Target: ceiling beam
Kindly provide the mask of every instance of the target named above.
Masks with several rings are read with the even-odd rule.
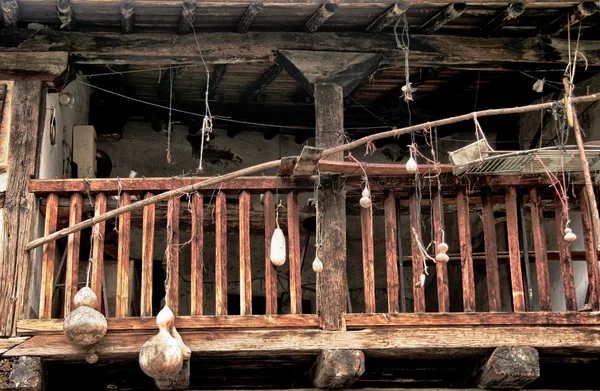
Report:
[[[254,20],[258,14],[262,11],[264,7],[263,3],[250,3],[244,14],[237,25],[236,32],[243,34],[247,33]]]
[[[598,11],[598,5],[594,2],[582,2],[576,6],[566,15],[563,13],[552,22],[545,26],[540,31],[540,35],[553,36],[557,36],[565,29],[577,24],[586,18],[594,14]]]
[[[430,19],[417,29],[418,33],[423,34],[431,34],[448,23],[460,17],[467,7],[466,3],[452,3],[446,7],[441,11]]]
[[[53,82],[63,77],[67,69],[69,62],[69,55],[65,52],[21,53],[19,52],[5,53],[0,52],[0,79],[6,78],[20,80],[20,79],[35,80],[40,80],[48,82]]]
[[[217,91],[218,87],[222,80],[227,70],[227,64],[216,64],[213,69],[212,74],[210,78],[209,89],[209,99],[216,99]]]
[[[178,27],[178,32],[181,34],[186,34],[190,33],[193,29],[193,24],[195,20],[196,14],[196,2],[192,1],[185,1],[182,3],[181,14],[180,19]]]
[[[372,33],[379,33],[385,29],[388,26],[394,22],[403,14],[408,10],[409,6],[407,3],[396,3],[385,12],[381,15],[368,27],[367,27],[366,31]]]
[[[0,35],[0,52],[27,52],[68,51],[76,64],[189,64],[201,63],[194,36],[186,35],[150,34],[130,34],[90,32],[67,32],[47,30],[33,31],[22,29],[14,29],[11,35],[5,42]],[[486,38],[432,35],[411,35],[411,65],[419,67],[444,67],[456,69],[503,70],[564,70],[564,64],[568,63],[568,43],[565,39],[536,37],[518,38],[507,37],[497,38]],[[404,64],[404,54],[398,50],[393,34],[338,33],[316,33],[312,34],[292,32],[269,33],[250,32],[244,35],[233,33],[202,33],[197,35],[204,59],[208,63],[218,64],[269,61],[277,49],[345,52],[378,53],[383,55],[383,63],[393,65]],[[579,41],[579,51],[585,55],[592,69],[600,65],[600,41]]]
[[[134,7],[133,0],[122,0],[120,7],[120,16],[121,32],[124,34],[130,34],[133,32],[134,24],[133,17],[134,11]]]
[[[499,30],[510,21],[514,20],[522,14],[525,10],[526,5],[522,2],[514,2],[516,3],[511,3],[502,11],[493,17],[480,31],[480,35],[486,37],[490,36]]]
[[[339,7],[337,3],[329,2],[320,6],[311,17],[308,21],[304,27],[304,32],[309,33],[313,33],[317,31],[324,23],[332,17]]]
[[[57,0],[57,9],[58,17],[61,23],[60,29],[69,29],[73,27],[74,23],[74,15],[71,6],[70,0]]]
[[[283,70],[283,66],[277,63],[273,63],[261,76],[249,85],[246,89],[245,93],[241,95],[240,101],[241,103],[253,100],[255,98],[263,91],[263,89],[275,80]]]
[[[3,14],[4,24],[7,27],[16,27],[19,21],[19,8],[17,0],[1,0],[1,6]]]

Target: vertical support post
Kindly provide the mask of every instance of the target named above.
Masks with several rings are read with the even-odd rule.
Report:
[[[385,197],[384,202],[385,226],[386,248],[386,269],[387,281],[388,313],[399,313],[399,287],[398,264],[397,237],[396,199],[393,192],[388,192]]]
[[[302,298],[301,275],[300,243],[299,222],[299,215],[297,197],[296,192],[289,192],[287,200],[288,233],[289,249],[290,299],[291,314],[302,314]]]
[[[92,232],[93,238],[92,261],[91,282],[91,288],[97,296],[97,305],[96,309],[100,312],[103,300],[102,299],[103,264],[104,260],[104,242],[106,221],[103,221],[93,226]],[[96,195],[95,204],[94,216],[98,216],[106,212],[107,204],[107,197],[103,192]],[[108,314],[108,308],[104,309]]]
[[[244,191],[240,194],[239,201],[239,246],[240,268],[240,315],[252,315],[252,289],[251,266],[250,241],[250,192]]]
[[[566,307],[567,311],[576,311],[577,309],[576,295],[571,255],[569,243],[564,240],[564,232],[562,203],[558,194],[554,194],[555,213],[557,240],[561,269],[561,275],[564,287]],[[568,211],[564,211],[564,213],[568,213]]]
[[[266,315],[277,315],[277,273],[275,268],[270,259],[271,238],[275,229],[275,198],[272,192],[266,191],[263,198],[264,208],[265,230],[265,279],[266,301]]]
[[[219,192],[216,197],[215,210],[216,221],[215,234],[216,240],[215,271],[216,315],[227,315],[227,227],[227,222],[226,199],[225,193]]]
[[[523,289],[522,270],[521,265],[519,243],[519,233],[517,207],[517,194],[514,186],[509,186],[506,190],[505,199],[509,256],[513,305],[514,312],[521,312],[525,311],[525,299]]]
[[[155,218],[155,204],[151,204],[143,208],[142,258],[141,306],[141,316],[152,316],[152,302],[153,280],[153,262],[154,240]],[[145,196],[146,199],[152,197],[153,193],[147,193]]]
[[[65,317],[67,317],[74,308],[73,303],[73,299],[78,290],[78,280],[80,249],[80,244],[81,230],[68,236],[65,284],[65,300],[64,298]],[[81,222],[82,218],[82,195],[78,193],[75,193],[71,196],[70,203],[69,226],[71,227]]]
[[[52,300],[54,288],[54,278],[56,247],[56,241],[51,241],[43,246],[43,253],[41,279],[42,285],[40,295],[40,304],[39,315],[40,319],[50,319],[52,315]],[[54,233],[57,228],[58,203],[59,199],[57,194],[50,194],[47,198],[45,218],[45,236]]]
[[[595,247],[593,226],[592,205],[589,199],[586,189],[585,188],[580,191],[580,204],[582,221],[583,235],[588,272],[588,276],[590,297],[590,303],[592,311],[598,311],[600,308],[600,279],[598,263],[598,254]]]
[[[367,313],[376,313],[375,287],[374,254],[373,235],[373,226],[372,207],[366,208],[361,208],[361,221],[362,253],[363,267],[364,289],[365,311]]]
[[[530,188],[530,202],[533,237],[535,256],[536,268],[540,305],[540,311],[552,311],[550,285],[550,280],[547,255],[546,238],[543,223],[543,210],[541,198],[536,188]]]
[[[125,317],[129,315],[129,300],[130,246],[130,238],[131,224],[130,213],[125,213],[119,216],[118,229],[118,254],[117,277],[116,312],[116,317]],[[131,202],[131,196],[127,193],[123,193],[121,197],[120,207],[128,206]]]
[[[343,181],[340,175],[322,175],[317,193],[317,223],[320,228],[322,246],[319,254],[324,265],[323,270],[319,275],[317,287],[318,297],[318,306],[321,318],[322,328],[326,330],[345,330],[345,324],[344,317],[347,306],[346,244],[346,195],[343,189]],[[322,84],[317,83],[314,88],[316,125],[316,147],[325,148],[341,145],[345,142],[343,120],[343,87],[333,84]],[[328,160],[343,161],[343,152],[328,156]]]
[[[449,283],[447,266],[447,262],[436,262],[436,270],[438,297],[438,312],[449,312],[450,308],[449,299]],[[442,232],[444,229],[444,222],[443,199],[441,194],[435,193],[432,198],[433,214],[433,224],[434,238],[436,246],[434,248],[434,252],[437,252],[437,245],[443,241]]]
[[[191,255],[191,315],[203,315],[203,256],[203,208],[203,198],[201,194],[196,193],[192,196],[192,200]]]
[[[418,286],[419,279],[424,270],[424,260],[416,239],[414,229],[419,237],[421,237],[421,218],[419,201],[418,201],[415,189],[411,188],[409,195],[409,206],[410,222],[409,226],[411,241],[412,262],[413,282],[414,312],[426,312],[424,286]]]
[[[484,188],[481,190],[482,204],[482,216],[484,235],[486,262],[487,285],[489,312],[498,312],[502,311],[498,262],[497,249],[497,240],[494,214],[493,207],[493,196],[489,188]]]
[[[458,224],[460,245],[462,277],[463,299],[464,312],[472,312],[476,310],[475,289],[471,239],[470,218],[468,202],[465,189],[460,187],[457,191],[457,206]]]
[[[179,291],[179,220],[180,198],[177,196],[169,199],[168,203],[167,220],[167,254],[166,259],[167,281],[167,287],[166,298],[167,304],[176,316],[178,313]]]

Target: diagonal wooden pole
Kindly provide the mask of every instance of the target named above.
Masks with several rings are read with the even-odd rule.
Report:
[[[36,239],[27,244],[25,249],[30,250],[55,240],[62,238],[86,228],[91,227],[96,224],[116,217],[124,213],[130,212],[158,202],[167,200],[172,197],[194,192],[206,187],[215,185],[236,178],[261,172],[265,170],[279,167],[281,160],[275,160],[246,168],[190,185],[159,194],[113,210],[86,220],[71,227],[65,228],[50,235]],[[552,107],[555,101],[537,104],[511,108],[492,109],[475,112],[398,129],[394,129],[370,135],[346,144],[323,150],[322,159],[337,153],[344,152],[380,139],[395,137],[424,129],[447,125],[472,119],[488,116],[514,114],[544,110]],[[596,101],[600,100],[600,93],[578,97],[574,97],[570,99],[571,104]]]

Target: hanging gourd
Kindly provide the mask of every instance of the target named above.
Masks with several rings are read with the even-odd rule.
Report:
[[[363,208],[367,208],[371,207],[372,203],[368,186],[365,186],[365,187],[362,192],[362,196],[360,200],[360,206]]]
[[[576,240],[577,238],[576,233],[575,235],[569,227],[566,227],[564,231],[565,235],[564,236],[564,240],[568,242],[572,242]]]
[[[435,257],[436,261],[440,262],[445,263],[449,261],[449,256],[446,254],[449,248],[449,246],[444,242],[442,242],[438,244],[437,248],[438,252]]]
[[[411,145],[410,144],[409,149],[410,156],[405,166],[408,173],[411,174],[416,174],[418,170],[418,168],[417,163],[413,156],[413,146]]]
[[[313,270],[315,273],[319,273],[322,272],[323,268],[323,264],[321,260],[320,260],[318,256],[315,256],[315,258],[312,265]]]
[[[276,266],[281,266],[285,263],[286,259],[286,240],[283,232],[280,228],[278,218],[278,209],[283,206],[281,203],[277,206],[276,217],[276,224],[277,226],[273,233],[271,240],[270,255],[270,259],[272,263]]]
[[[103,314],[96,310],[97,301],[97,297],[91,288],[86,286],[78,291],[73,300],[75,309],[69,314],[63,323],[63,330],[69,340],[79,345],[84,346],[92,345],[104,337],[107,331],[107,321]]]
[[[184,350],[181,345],[183,344],[178,333],[176,335],[180,338],[175,338],[171,332],[174,328],[174,314],[167,305],[157,315],[156,322],[159,328],[159,332],[143,344],[139,354],[139,363],[142,370],[146,375],[155,378],[164,378],[176,375],[181,371],[184,359],[184,353],[189,352],[189,349]]]

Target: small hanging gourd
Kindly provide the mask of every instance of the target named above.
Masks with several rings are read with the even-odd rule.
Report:
[[[446,254],[449,248],[449,246],[444,242],[442,242],[438,244],[437,248],[438,252],[435,257],[436,261],[440,262],[445,263],[449,261],[449,256]]]
[[[362,196],[360,200],[360,206],[365,209],[371,207],[372,203],[368,186],[365,186],[365,187],[362,192]]]
[[[408,173],[411,174],[416,174],[418,170],[417,162],[416,161],[413,157],[413,145],[409,146],[409,150],[410,156],[408,161],[407,161],[405,166]]]
[[[577,238],[576,233],[575,235],[569,227],[566,227],[564,231],[565,235],[564,236],[564,240],[568,242],[572,242],[576,240]]]
[[[75,308],[67,317],[63,323],[63,330],[69,340],[81,346],[89,346],[99,341],[107,333],[107,321],[103,314],[96,310],[97,301],[97,297],[91,288],[86,286],[78,291],[73,300]]]
[[[159,332],[143,344],[139,354],[139,363],[142,370],[146,375],[155,378],[164,378],[173,376],[180,372],[182,368],[184,359],[184,351],[181,346],[183,343],[178,333],[176,334],[180,338],[175,338],[172,334],[174,319],[174,314],[167,305],[157,315],[156,322],[159,328]],[[185,352],[189,354],[189,348]]]
[[[315,273],[319,273],[322,272],[323,268],[323,264],[321,260],[320,260],[318,256],[315,256],[315,258],[312,265],[313,270]]]
[[[277,226],[273,233],[271,240],[270,255],[270,259],[272,263],[276,266],[281,266],[285,263],[286,259],[286,240],[283,231],[279,228],[278,213],[278,209],[283,206],[281,204],[277,206],[276,221]]]

